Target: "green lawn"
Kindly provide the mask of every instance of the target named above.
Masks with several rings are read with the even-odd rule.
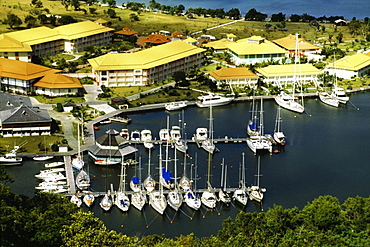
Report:
[[[11,150],[14,146],[19,145],[22,143],[27,143],[23,146],[22,146],[18,153],[45,153],[45,151],[41,150],[40,151],[39,144],[43,146],[44,145],[46,144],[47,149],[50,150],[50,144],[59,143],[65,138],[61,136],[57,136],[51,135],[53,136],[46,136],[44,139],[44,136],[34,136],[14,137],[10,137],[0,138],[0,153],[4,154],[5,153]]]

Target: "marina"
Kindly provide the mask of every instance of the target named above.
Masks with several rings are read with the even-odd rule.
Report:
[[[330,194],[342,201],[350,196],[368,196],[366,175],[370,172],[365,164],[367,159],[365,147],[368,139],[363,133],[368,132],[368,127],[361,123],[369,121],[370,111],[368,104],[368,92],[351,93],[351,100],[359,109],[354,108],[351,104],[337,108],[326,106],[316,98],[305,98],[306,113],[298,114],[282,109],[280,113],[283,120],[284,132],[286,143],[284,147],[279,147],[280,152],[271,155],[267,152],[255,156],[246,145],[246,129],[250,114],[250,102],[246,101],[213,108],[214,128],[214,140],[219,151],[213,154],[210,169],[211,184],[216,189],[221,188],[221,163],[227,164],[227,192],[232,193],[235,188],[239,188],[239,166],[242,162],[242,153],[245,153],[245,180],[247,187],[257,184],[257,158],[261,158],[260,186],[267,189],[262,204],[248,200],[246,207],[232,201],[229,206],[217,201],[215,209],[202,206],[197,210],[192,209],[184,202],[177,212],[168,206],[161,217],[148,203],[140,211],[132,206],[126,213],[114,206],[108,211],[101,209],[99,202],[107,192],[105,184],[112,184],[117,191],[119,184],[120,165],[105,166],[95,165],[84,152],[85,169],[91,176],[91,186],[88,191],[96,196],[96,201],[88,208],[84,203],[80,207],[92,211],[111,229],[130,234],[137,232],[144,234],[164,233],[170,237],[193,232],[198,236],[208,236],[217,233],[217,227],[209,228],[208,225],[220,226],[227,217],[233,217],[240,211],[252,212],[266,210],[276,204],[286,207],[301,206],[320,195]],[[157,143],[150,152],[140,143],[130,143],[138,148],[136,160],[141,160],[141,180],[147,177],[148,163],[151,163],[151,175],[155,181],[159,181],[158,156],[161,143],[158,139],[159,130],[167,126],[166,116],[170,116],[169,126],[178,125],[179,112],[166,112],[162,109],[144,113],[128,114],[132,121],[127,127],[129,131],[148,129],[152,131],[153,141]],[[207,188],[208,153],[197,147],[192,138],[198,127],[209,127],[209,109],[202,109],[189,105],[185,110],[186,127],[183,136],[189,142],[186,160],[186,175],[193,178],[194,191],[200,196]],[[7,169],[16,182],[11,185],[13,190],[30,196],[34,194],[36,184],[34,174],[45,168],[45,162],[30,160],[24,157],[23,165],[19,166],[8,166]],[[277,104],[272,100],[264,100],[264,128],[266,133],[273,133],[276,120]],[[123,125],[119,123],[100,125],[99,130],[94,130],[94,137],[98,138],[111,128],[119,130]],[[178,178],[184,174],[184,156],[177,152]],[[126,182],[139,173],[134,171],[140,166],[128,166]],[[350,139],[356,139],[356,145],[347,145]],[[170,160],[174,159],[174,149],[170,148]],[[126,193],[130,197],[133,192],[126,188]],[[173,172],[173,160],[168,165]],[[164,189],[162,194],[166,195],[170,190]],[[237,120],[232,119],[232,116],[238,116]],[[78,192],[83,196],[87,192]],[[56,157],[53,162],[63,157]],[[72,189],[68,195],[74,194]]]

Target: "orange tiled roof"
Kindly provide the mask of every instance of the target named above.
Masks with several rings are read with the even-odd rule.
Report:
[[[43,66],[31,63],[15,60],[3,58],[0,58],[0,76],[2,77],[13,78],[23,80],[29,80],[39,78],[45,76],[46,74],[60,72],[60,70],[53,69]]]
[[[121,30],[114,33],[117,34],[126,35],[128,36],[136,34],[138,34],[138,32],[130,29],[129,27],[125,27]]]
[[[78,78],[71,77],[60,74],[47,74],[41,79],[36,83],[35,82],[34,86],[45,88],[54,89],[77,88],[81,88],[83,87]]]
[[[144,41],[146,43],[152,43],[159,44],[166,43],[171,41],[171,38],[165,35],[157,34],[152,34],[148,36]]]

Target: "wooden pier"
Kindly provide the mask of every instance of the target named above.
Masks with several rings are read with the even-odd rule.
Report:
[[[68,194],[72,195],[76,193],[75,179],[74,177],[73,170],[71,162],[71,156],[67,155],[66,156],[62,156],[64,157],[65,169],[67,181],[68,190]]]

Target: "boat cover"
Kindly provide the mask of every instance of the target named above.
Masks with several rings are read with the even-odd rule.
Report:
[[[162,176],[165,180],[166,182],[173,181],[172,175],[171,172],[166,170],[166,168],[162,168]]]
[[[132,182],[135,184],[139,184],[140,182],[139,177],[136,176],[132,178]]]

